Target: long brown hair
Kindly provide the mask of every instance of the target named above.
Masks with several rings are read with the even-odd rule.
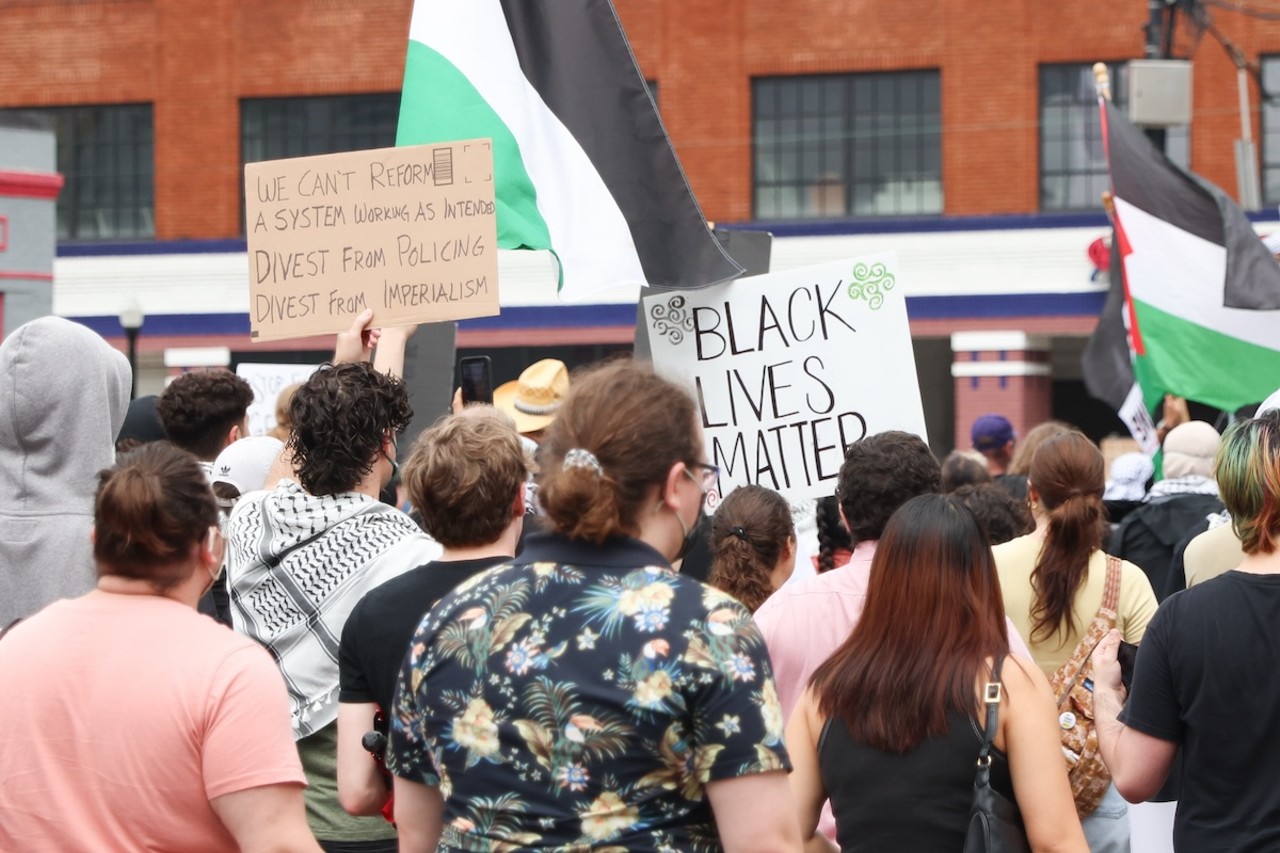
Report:
[[[734,490],[720,504],[712,520],[709,541],[713,561],[708,583],[736,598],[751,611],[757,610],[773,592],[772,574],[795,531],[790,507],[784,498],[775,491],[756,485],[747,485]]]
[[[859,621],[843,645],[817,669],[811,681],[821,714],[844,721],[853,737],[876,748],[897,753],[909,752],[927,738],[945,734],[950,711],[977,712],[975,682],[987,657],[1008,654],[1008,640],[1001,592],[991,551],[973,514],[957,498],[924,494],[906,502],[889,521],[873,555],[866,605]]]
[[[1029,480],[1049,518],[1042,549],[1030,578],[1034,594],[1030,613],[1033,628],[1029,639],[1034,643],[1053,637],[1064,626],[1071,630],[1078,628],[1073,608],[1075,596],[1086,576],[1091,554],[1101,548],[1105,512],[1102,501],[1105,484],[1105,464],[1101,451],[1086,437],[1075,430],[1052,435],[1040,445],[1031,461]]]

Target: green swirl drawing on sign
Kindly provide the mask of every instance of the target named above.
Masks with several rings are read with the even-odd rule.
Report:
[[[848,294],[852,300],[866,300],[871,310],[878,310],[883,306],[886,291],[892,290],[896,283],[894,275],[888,272],[887,268],[882,262],[869,265],[865,263],[856,263],[853,269],[853,282],[849,285]]]

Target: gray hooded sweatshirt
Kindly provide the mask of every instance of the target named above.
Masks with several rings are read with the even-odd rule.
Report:
[[[96,582],[90,535],[98,471],[114,464],[114,441],[126,413],[132,380],[127,359],[88,328],[57,317],[44,317],[21,326],[0,343],[0,627],[31,614],[56,599],[77,596],[90,590]]]

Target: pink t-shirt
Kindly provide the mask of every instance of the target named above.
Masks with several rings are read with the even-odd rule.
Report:
[[[53,851],[235,851],[239,849],[211,806],[210,799],[263,785],[306,784],[292,736],[286,691],[278,670],[264,649],[186,606],[160,596],[95,593],[54,603],[0,638],[0,717],[0,850]]]

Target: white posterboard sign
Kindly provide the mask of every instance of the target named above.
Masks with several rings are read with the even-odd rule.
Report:
[[[240,362],[235,373],[249,383],[254,390],[254,399],[248,409],[249,434],[255,436],[265,435],[276,426],[275,409],[279,393],[291,384],[304,381],[315,371],[317,365]]]
[[[903,430],[927,438],[905,301],[896,255],[887,253],[738,280],[722,286],[646,297],[643,306],[657,372],[688,387],[697,403],[706,442],[707,460],[720,468],[719,493],[708,495],[709,509],[738,485],[760,484],[793,500],[833,495],[846,448],[864,436],[888,430]]]

